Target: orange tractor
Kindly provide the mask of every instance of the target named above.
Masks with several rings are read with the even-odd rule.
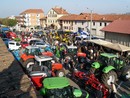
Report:
[[[25,69],[28,69],[30,65],[34,64],[34,60],[36,54],[37,57],[39,55],[43,55],[53,57],[54,56],[52,52],[48,51],[45,51],[44,49],[34,46],[27,46],[20,57],[20,59],[21,57],[20,62]]]

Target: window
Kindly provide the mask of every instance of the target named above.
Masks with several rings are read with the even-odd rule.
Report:
[[[75,21],[75,24],[77,24],[77,21]]]
[[[102,26],[102,23],[100,21],[100,26]]]
[[[84,25],[84,22],[82,22],[82,25]]]
[[[20,46],[20,44],[18,43],[16,43],[16,46]]]
[[[104,23],[104,26],[108,25],[106,24],[108,23]]]
[[[93,26],[95,26],[95,22],[93,22]]]
[[[13,43],[8,43],[11,45],[16,45]]]

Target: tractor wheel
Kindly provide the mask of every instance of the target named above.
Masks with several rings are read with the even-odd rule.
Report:
[[[94,74],[96,70],[95,68],[91,67],[89,71],[89,73]]]
[[[33,59],[29,59],[23,63],[23,65],[26,70],[30,70],[32,64],[33,65],[34,64],[34,60]]]
[[[65,73],[63,69],[59,70],[56,71],[56,76],[59,77],[64,77],[65,75]]]
[[[101,80],[105,85],[106,87],[111,88],[111,83],[115,83],[117,80],[117,76],[116,72],[111,70],[110,72],[106,73],[103,74],[101,78]]]
[[[123,69],[122,78],[125,80],[129,80],[130,82],[130,67],[128,66]]]

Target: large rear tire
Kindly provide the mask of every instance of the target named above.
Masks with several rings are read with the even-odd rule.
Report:
[[[94,74],[95,74],[96,69],[92,67],[91,67],[89,71],[89,73]]]
[[[115,71],[111,70],[110,72],[106,73],[103,74],[101,78],[101,80],[105,85],[106,87],[111,88],[112,86],[111,87],[112,83],[116,84],[115,83],[117,80],[117,75]]]
[[[124,68],[122,74],[122,78],[125,80],[129,80],[130,82],[130,66],[128,66]]]
[[[27,70],[29,70],[29,69],[33,64],[34,66],[34,59],[30,59],[26,60],[23,64],[24,68]]]

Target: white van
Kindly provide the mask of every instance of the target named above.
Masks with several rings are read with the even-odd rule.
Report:
[[[8,45],[9,50],[17,50],[21,48],[21,46],[18,42],[14,41],[10,41],[9,40]]]

